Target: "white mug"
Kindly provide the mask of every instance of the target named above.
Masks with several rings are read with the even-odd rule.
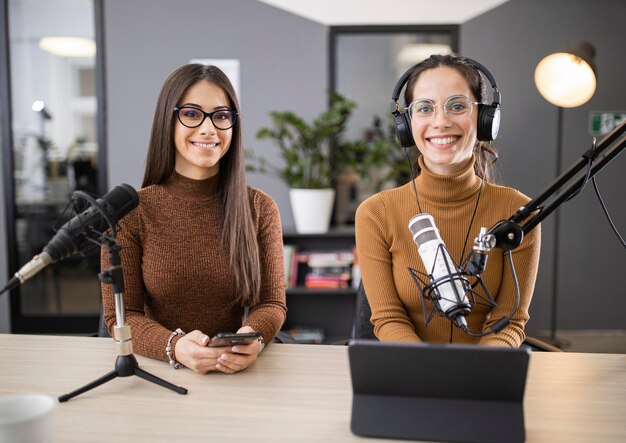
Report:
[[[0,396],[0,443],[52,443],[53,417],[53,412],[57,404],[56,399],[47,395],[35,394],[15,394]]]

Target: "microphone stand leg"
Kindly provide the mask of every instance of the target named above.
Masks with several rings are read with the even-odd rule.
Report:
[[[117,357],[114,370],[78,389],[67,394],[62,395],[58,398],[59,402],[65,402],[72,398],[90,390],[118,377],[126,377],[134,375],[183,395],[188,393],[187,389],[183,387],[177,386],[150,373],[140,368],[136,359],[132,353],[128,355],[120,355]]]
[[[156,384],[174,391],[182,395],[188,394],[188,390],[186,388],[174,385],[144,370],[136,366],[134,375]]]
[[[67,394],[62,395],[58,397],[58,402],[65,402],[72,398],[90,390],[103,384],[119,376],[116,369],[110,372],[86,385],[71,392]]]

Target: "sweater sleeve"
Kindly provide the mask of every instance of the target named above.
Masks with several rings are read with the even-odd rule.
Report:
[[[411,342],[420,342],[412,322],[398,294],[394,284],[392,258],[390,251],[390,239],[387,238],[385,204],[378,193],[362,203],[357,210],[355,222],[355,233],[358,257],[361,267],[363,284],[372,312],[371,320],[374,326],[375,335],[382,341]]]
[[[261,332],[266,343],[272,340],[281,327],[285,320],[286,316],[285,281],[282,230],[279,211],[275,202],[268,195],[256,190],[254,198],[254,204],[257,220],[258,231],[257,236],[258,241],[261,276],[260,298],[259,303],[251,307],[249,316],[243,325],[252,327],[256,331]]]
[[[540,224],[525,236],[519,247],[511,251],[512,260],[519,285],[520,297],[520,303],[511,320],[510,324],[500,332],[482,337],[479,343],[485,345],[508,347],[519,347],[525,339],[524,327],[529,319],[529,308],[533,294],[537,275],[540,253],[541,237]],[[515,305],[516,293],[516,286],[508,255],[504,254],[502,282],[496,298],[497,306],[492,311],[489,318],[484,325],[483,332],[488,331],[493,324],[500,318],[508,316]],[[512,202],[511,212],[528,202],[528,198],[518,192]]]
[[[144,306],[145,302],[143,278],[141,264],[143,252],[140,239],[140,206],[120,221],[116,239],[118,244],[122,247],[120,253],[123,272],[124,285],[123,300],[126,324],[130,324],[134,350],[139,354],[155,359],[167,361],[165,349],[169,335],[171,331],[145,315]],[[104,320],[112,337],[114,337],[114,327],[116,323],[115,302],[111,284],[102,284],[102,293]],[[110,269],[108,250],[103,247],[101,253],[101,269]]]

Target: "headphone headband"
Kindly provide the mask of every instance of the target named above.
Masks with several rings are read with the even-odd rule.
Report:
[[[392,103],[391,112],[397,111],[399,112],[398,100],[402,89],[407,82],[409,77],[412,73],[414,69],[417,65],[413,65],[410,69],[406,71],[398,81],[392,93]]]
[[[497,137],[500,121],[500,110],[501,96],[495,79],[488,69],[478,62],[467,57],[458,57],[459,59],[467,62],[485,76],[491,85],[493,93],[493,100],[491,105],[478,104],[478,124],[477,139],[483,141],[492,141]],[[401,91],[408,81],[409,78],[415,69],[422,61],[408,69],[400,78],[393,89],[391,103],[391,112],[394,117],[397,137],[403,147],[413,146],[415,144],[412,136],[411,129],[410,119],[405,112],[401,110],[398,102]]]
[[[501,102],[501,96],[495,79],[488,69],[478,62],[472,59],[465,57],[465,59],[479,71],[483,73],[490,83],[493,91],[493,100],[492,105],[499,105]]]

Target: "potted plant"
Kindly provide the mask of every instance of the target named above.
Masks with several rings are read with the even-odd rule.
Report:
[[[343,149],[336,151],[336,161],[343,166],[343,171],[337,178],[337,201],[335,215],[335,221],[339,223],[353,224],[356,209],[362,201],[377,192],[404,184],[409,180],[409,163],[405,150],[399,145],[395,133],[395,125],[392,118],[388,118],[386,126],[380,116],[374,116],[372,125],[365,130],[361,139],[345,144]],[[415,157],[415,150],[411,150],[410,156]]]
[[[344,144],[340,138],[346,123],[356,104],[338,94],[333,94],[332,105],[309,124],[294,113],[287,111],[273,111],[269,113],[272,121],[272,126],[259,129],[256,135],[259,140],[270,139],[279,150],[279,154],[283,162],[282,166],[277,166],[269,162],[263,157],[248,151],[247,170],[272,174],[283,180],[290,188],[290,200],[296,225],[296,230],[300,233],[325,233],[328,229],[336,192],[333,187],[335,174],[343,169],[344,165],[340,164],[341,157],[335,157],[335,152],[341,151]]]
[[[384,126],[382,118],[377,115],[373,117],[372,126],[365,131],[360,149],[345,152],[342,154],[355,157],[351,162],[362,180],[364,186],[373,194],[386,188],[395,187],[405,183],[410,179],[410,166],[416,159],[417,151],[413,149],[409,151],[409,158],[405,149],[400,146],[396,136],[393,118],[390,113]],[[345,159],[342,163],[349,163]]]

